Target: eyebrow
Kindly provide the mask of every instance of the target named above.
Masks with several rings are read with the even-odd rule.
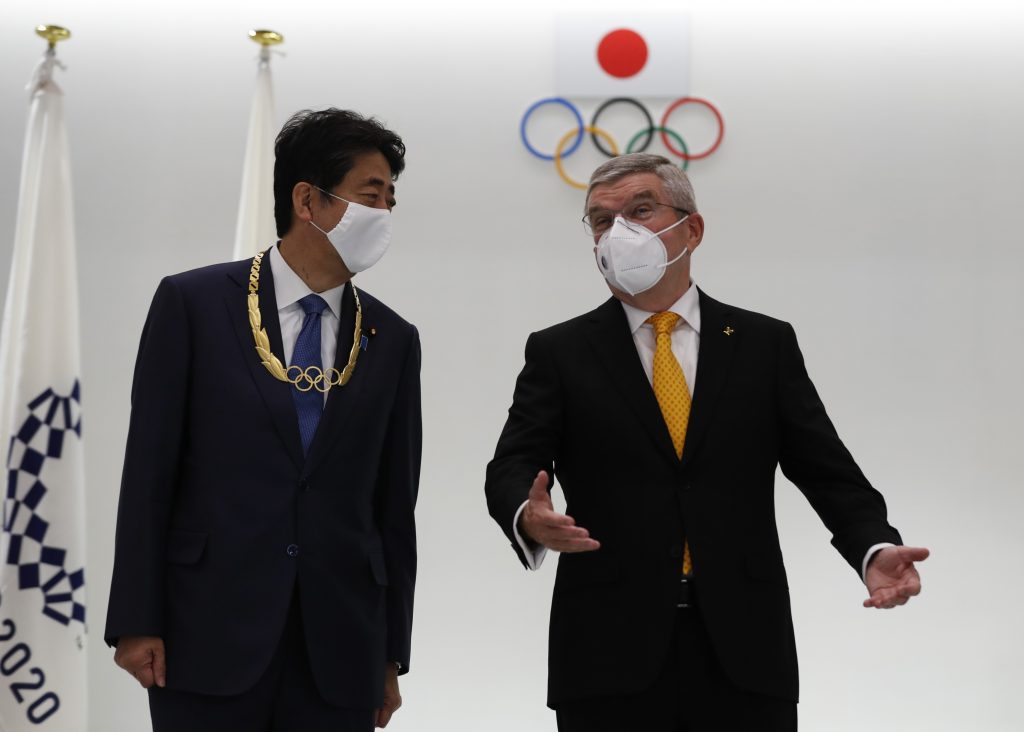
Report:
[[[383,186],[387,186],[388,191],[394,195],[395,190],[395,186],[393,182],[386,181],[377,177],[371,177],[364,182],[364,185],[379,187]]]
[[[653,191],[649,190],[643,190],[634,195],[625,205],[628,205],[644,199],[656,200],[656,197]],[[598,211],[607,210],[602,207],[588,207],[588,216]]]

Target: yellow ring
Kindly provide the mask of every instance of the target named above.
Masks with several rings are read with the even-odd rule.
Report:
[[[570,139],[580,134],[578,128],[570,131],[559,141],[554,153],[554,162],[557,172],[564,182],[573,187],[579,189],[584,190],[588,187],[586,183],[581,183],[570,178],[565,171],[562,165],[562,151]],[[601,137],[608,143],[614,157],[620,154],[616,143],[609,133],[600,128],[592,126],[585,126],[584,131]]]
[[[313,386],[319,390],[319,386],[324,380],[324,375],[322,369],[314,365],[306,367],[305,372],[306,379],[309,379]]]

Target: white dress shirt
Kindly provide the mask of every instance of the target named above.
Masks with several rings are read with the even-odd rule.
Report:
[[[691,281],[690,287],[668,310],[681,316],[672,332],[672,352],[681,367],[692,398],[696,387],[696,374],[700,340],[700,316],[699,295],[696,285]],[[645,321],[654,313],[643,311],[625,303],[621,303],[624,310],[636,348],[648,380],[653,384],[653,360],[656,345],[654,327]],[[529,569],[535,570],[540,567],[548,549],[541,545],[534,548],[528,545],[518,530],[519,517],[529,501],[525,501],[516,512],[513,525],[514,535],[525,556]],[[862,580],[865,575],[868,562],[876,551],[891,544],[886,543],[872,546],[865,555],[862,565]]]
[[[305,317],[305,313],[299,301],[309,294],[317,294],[326,301],[327,307],[321,315],[321,362],[324,369],[332,367],[335,362],[342,298],[346,284],[318,293],[314,293],[302,279],[286,262],[275,245],[270,250],[270,265],[274,283],[276,302],[282,338],[285,364],[290,365],[293,351]],[[327,392],[323,396],[326,401]]]

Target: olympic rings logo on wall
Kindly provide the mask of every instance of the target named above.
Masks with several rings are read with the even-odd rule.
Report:
[[[526,110],[520,122],[520,136],[525,147],[534,156],[545,161],[552,161],[558,174],[564,182],[575,188],[586,189],[586,184],[573,179],[566,173],[562,161],[577,151],[583,142],[584,136],[588,134],[598,151],[610,158],[623,153],[643,152],[648,148],[657,132],[670,153],[681,160],[680,167],[684,170],[688,169],[690,161],[706,158],[717,150],[724,136],[724,123],[721,113],[712,103],[702,98],[686,96],[672,102],[662,116],[659,124],[655,125],[648,109],[637,99],[630,97],[617,97],[604,101],[595,111],[589,124],[585,124],[582,114],[572,102],[562,97],[550,97],[537,101]],[[552,154],[546,154],[532,145],[527,137],[527,126],[530,118],[535,111],[544,105],[560,105],[572,112],[577,125],[560,138]],[[699,152],[691,152],[680,134],[668,126],[669,119],[676,110],[688,104],[704,107],[712,113],[717,123],[717,131],[714,141],[707,149]],[[639,109],[646,122],[646,127],[640,129],[627,143],[623,150],[610,134],[598,125],[599,118],[607,109],[616,104],[627,104]]]

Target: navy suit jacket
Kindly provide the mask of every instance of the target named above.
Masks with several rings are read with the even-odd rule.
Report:
[[[701,333],[694,394],[682,459],[678,458],[653,391],[643,369],[621,303],[612,298],[592,312],[531,335],[507,420],[487,472],[486,488],[489,510],[523,558],[512,532],[513,519],[539,469],[554,471],[565,494],[568,512],[602,544],[598,551],[560,555],[550,616],[548,704],[600,696],[633,694],[653,685],[671,650],[685,536],[691,547],[699,610],[723,669],[740,688],[793,701],[798,697],[797,662],[787,582],[775,519],[774,482],[778,465],[806,496],[833,535],[833,543],[858,574],[864,554],[875,542],[901,543],[899,535],[887,522],[884,501],[868,482],[840,440],[806,372],[793,330],[789,324],[718,302],[700,292]]]
[[[119,503],[114,565],[105,637],[112,644],[121,636],[158,635],[166,643],[168,688],[213,695],[241,694],[260,678],[275,651],[297,586],[312,670],[320,692],[332,704],[355,708],[375,708],[382,702],[385,663],[395,661],[408,671],[416,560],[414,513],[421,457],[420,348],[417,329],[370,295],[360,290],[365,335],[375,328],[347,386],[332,388],[307,457],[303,455],[291,385],[275,379],[259,362],[247,315],[247,286],[251,260],[207,267],[165,278],[156,292],[142,336],[132,391],[132,408]],[[271,267],[261,268],[259,308],[275,354],[283,355]],[[356,311],[351,286],[344,291],[337,348],[339,370],[348,360]]]

